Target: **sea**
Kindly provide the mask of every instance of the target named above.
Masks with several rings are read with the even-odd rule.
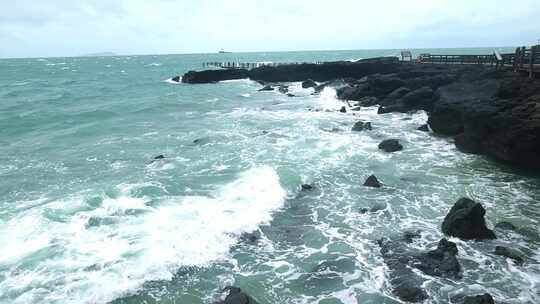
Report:
[[[398,55],[400,50],[359,50],[355,51],[325,51],[8,59],[0,59],[0,303],[104,303],[121,304],[154,303],[200,304],[219,302],[226,286],[238,286],[260,304],[333,304],[400,303],[388,282],[390,273],[379,252],[378,239],[398,237],[406,231],[421,231],[410,247],[430,251],[443,236],[439,226],[452,205],[461,197],[472,198],[485,206],[488,227],[505,220],[519,227],[521,233],[496,229],[498,240],[478,242],[450,238],[458,247],[464,278],[457,280],[425,276],[429,303],[449,303],[454,296],[486,293],[505,303],[540,303],[540,175],[480,156],[460,153],[450,138],[416,130],[428,120],[425,112],[378,114],[376,106],[340,114],[339,109],[346,104],[336,98],[335,90],[327,87],[318,95],[296,83],[287,83],[294,98],[276,91],[260,92],[261,84],[247,79],[197,85],[174,83],[171,78],[191,70],[201,70],[204,61],[272,62],[308,62],[342,60]],[[498,244],[519,250],[526,259],[522,266],[492,253]],[[426,53],[441,54],[492,53],[494,48],[413,50],[413,54]],[[380,152],[377,144],[387,138],[398,138],[405,149],[395,153]],[[373,131],[351,132],[352,125],[359,120],[372,122]],[[374,173],[384,185],[381,189],[363,187],[364,180]],[[314,185],[311,191],[302,191],[301,184]],[[360,212],[365,208],[379,211]]]

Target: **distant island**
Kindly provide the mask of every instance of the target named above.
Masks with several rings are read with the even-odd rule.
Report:
[[[117,56],[119,55],[113,52],[100,52],[98,53],[93,53],[81,55],[84,57],[100,57],[113,56]]]

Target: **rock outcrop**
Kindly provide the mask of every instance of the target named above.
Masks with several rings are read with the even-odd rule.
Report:
[[[481,204],[467,198],[460,198],[454,205],[446,216],[442,224],[442,231],[447,235],[456,237],[467,240],[474,239],[480,240],[483,239],[492,239],[496,238],[494,232],[486,227],[484,216],[486,211]]]
[[[182,82],[185,83],[197,84],[218,82],[219,81],[240,79],[249,78],[249,74],[247,70],[243,69],[223,69],[218,70],[192,71],[190,71],[182,76]]]
[[[384,151],[389,153],[399,151],[403,149],[403,147],[399,142],[399,140],[395,139],[387,139],[383,141],[378,145],[378,148]]]
[[[378,188],[380,188],[382,185],[379,181],[375,175],[370,175],[366,180],[363,185],[364,186]]]

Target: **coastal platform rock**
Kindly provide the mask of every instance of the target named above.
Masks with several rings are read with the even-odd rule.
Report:
[[[495,239],[496,237],[493,231],[486,227],[484,216],[486,211],[481,204],[467,198],[460,198],[454,205],[446,216],[442,224],[442,232],[447,235],[456,237],[467,240],[474,239]]]
[[[399,142],[399,140],[395,139],[389,139],[382,141],[378,146],[378,148],[386,152],[390,152],[388,153],[399,151],[403,149],[403,147]]]

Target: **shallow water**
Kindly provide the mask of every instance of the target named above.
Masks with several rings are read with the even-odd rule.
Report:
[[[457,242],[464,276],[458,281],[430,277],[425,286],[433,303],[446,303],[453,295],[488,292],[507,303],[540,303],[540,242],[537,229],[540,217],[540,177],[502,165],[480,156],[466,155],[456,151],[451,139],[415,130],[428,119],[425,113],[376,115],[376,108],[366,108],[354,114],[334,112],[343,105],[329,88],[316,97],[296,83],[290,83],[295,99],[276,92],[258,92],[260,85],[247,79],[206,85],[171,84],[167,78],[201,66],[202,61],[301,61],[344,60],[399,53],[392,51],[313,52],[25,59],[0,60],[0,303],[210,303],[220,298],[219,290],[228,285],[239,286],[261,303],[398,303],[386,283],[387,272],[375,240],[413,229],[422,230],[422,237],[411,246],[430,250],[442,236],[439,227],[447,211],[457,199],[465,195],[485,205],[489,226],[505,219],[530,231],[525,235],[497,230],[499,240],[483,242]],[[528,257],[524,266],[516,266],[510,261],[492,254],[495,244],[517,247]],[[406,149],[392,154],[382,153],[376,148],[380,140],[398,137]],[[360,119],[373,122],[372,132],[350,132],[353,123]],[[385,185],[380,189],[362,187],[363,180],[373,172]],[[259,231],[263,239],[255,244],[241,239],[241,233]],[[382,205],[387,208],[379,212],[363,214],[358,210]],[[315,191],[300,192],[302,182],[315,185]],[[152,163],[152,158],[162,153],[166,158]],[[482,54],[490,50],[473,50]]]

